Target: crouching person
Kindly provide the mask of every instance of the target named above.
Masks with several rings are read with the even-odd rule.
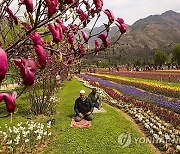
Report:
[[[93,105],[91,101],[90,102],[89,98],[86,97],[86,94],[84,90],[81,90],[80,93],[80,97],[76,99],[74,107],[74,111],[76,112],[75,121],[78,122],[82,120],[83,119],[90,121],[93,119],[92,113],[93,111]]]
[[[101,107],[101,100],[99,94],[97,93],[97,89],[95,88],[93,88],[92,91],[88,96],[88,97],[92,103],[94,107],[98,108],[99,111]]]

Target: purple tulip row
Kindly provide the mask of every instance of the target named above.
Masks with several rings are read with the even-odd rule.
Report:
[[[142,100],[149,103],[154,103],[163,107],[168,108],[175,111],[175,112],[180,113],[180,101],[178,99],[174,98],[169,100],[169,98],[161,95],[157,95],[146,91],[141,90],[133,86],[122,85],[115,83],[112,82],[107,80],[103,80],[99,78],[88,75],[81,74],[81,76],[97,82],[101,85],[114,88],[118,90],[124,94],[137,99],[140,100]]]

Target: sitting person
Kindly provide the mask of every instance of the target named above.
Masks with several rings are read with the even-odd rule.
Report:
[[[75,121],[78,122],[82,120],[83,119],[90,121],[93,119],[92,115],[93,109],[93,105],[91,101],[86,97],[86,94],[84,90],[81,90],[80,93],[80,97],[76,99],[74,107],[74,111],[76,112]]]
[[[96,88],[93,88],[92,91],[88,96],[88,97],[92,103],[94,107],[98,108],[100,111],[101,105],[100,96],[98,94]]]

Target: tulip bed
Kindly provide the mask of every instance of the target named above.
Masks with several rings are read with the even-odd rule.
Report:
[[[132,86],[123,85],[117,84],[119,83],[114,83],[107,80],[103,80],[103,79],[93,76],[87,75],[82,74],[81,76],[90,79],[92,81],[98,82],[100,85],[114,88],[121,92],[124,95],[130,98],[145,102],[147,103],[145,104],[155,104],[155,105],[169,109],[178,113],[180,113],[180,102],[178,99],[172,98],[174,99],[168,99],[170,98],[160,95],[158,95],[145,91],[142,90]]]
[[[117,92],[111,88],[105,86],[100,83],[94,81],[82,75],[81,77],[80,75],[80,81],[84,82],[84,85],[91,88],[96,87],[97,87],[98,90],[102,98],[108,103],[121,109],[134,118],[136,122],[142,126],[144,126],[142,128],[149,137],[153,140],[155,145],[162,151],[169,153],[174,153],[179,151],[180,146],[178,145],[180,142],[179,143],[180,135],[180,130],[179,123],[180,125],[179,115],[173,112],[163,108],[161,108],[153,104],[148,104],[145,102],[136,100],[123,95]]]
[[[180,72],[171,72],[157,71],[153,71],[137,72],[124,71],[116,72],[111,72],[104,70],[99,70],[96,72],[103,74],[108,74],[128,77],[139,78],[149,79],[154,80],[163,81],[178,82],[180,81]]]
[[[99,77],[103,79],[112,81],[123,84],[128,85],[134,86],[141,89],[152,92],[156,94],[162,94],[166,96],[171,97],[180,98],[180,84],[178,83],[177,83],[159,82],[159,81],[143,79],[138,78],[124,77],[115,76],[111,75],[95,74],[88,74],[97,77]]]

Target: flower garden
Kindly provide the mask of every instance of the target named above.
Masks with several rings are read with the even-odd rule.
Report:
[[[108,75],[94,74],[81,74],[80,77],[85,84],[100,88],[102,90],[110,96],[113,100],[112,101],[106,100],[110,105],[115,106],[128,114],[140,125],[141,129],[145,132],[147,136],[151,136],[154,140],[158,141],[154,145],[158,147],[160,150],[168,153],[177,151],[175,150],[179,148],[180,126],[180,102],[178,98],[172,98],[161,95],[155,94],[151,92],[142,90],[133,86],[127,85],[123,85],[124,82],[119,82],[119,78],[113,77],[109,77]],[[136,78],[136,79],[138,83],[138,78]],[[103,97],[106,99],[108,97]]]
[[[179,74],[176,72],[158,72],[158,78],[156,73],[139,73],[133,74],[129,72],[120,72],[121,76],[117,73],[98,72],[100,74],[80,74],[79,68],[83,65],[84,56],[97,56],[101,51],[108,50],[115,45],[127,30],[127,26],[121,17],[115,17],[112,11],[107,8],[103,8],[105,1],[101,0],[11,0],[2,0],[0,3],[0,154],[39,153],[65,153],[70,154],[75,153],[103,153],[111,153],[115,154],[124,153],[131,153],[135,154],[144,153],[152,154],[165,153],[180,153],[180,95]],[[105,112],[93,114],[94,119],[89,129],[81,128],[71,128],[71,121],[75,115],[74,109],[74,103],[79,95],[79,91],[84,89],[88,95],[93,87],[96,87],[102,99],[103,108]],[[112,26],[116,26],[117,32],[117,39],[109,41]],[[103,23],[104,29],[96,32],[97,23]],[[94,45],[90,44],[92,38]],[[151,140],[146,143],[146,139]]]

